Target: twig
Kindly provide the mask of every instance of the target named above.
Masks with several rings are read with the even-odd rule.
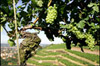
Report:
[[[34,24],[39,20],[39,16],[33,23]]]
[[[50,0],[49,4],[48,2],[48,8],[52,2],[52,0]]]

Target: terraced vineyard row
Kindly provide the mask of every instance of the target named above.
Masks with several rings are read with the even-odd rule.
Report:
[[[52,45],[51,46],[44,48],[38,51],[36,55],[35,55],[29,59],[28,58],[27,65],[42,66],[90,66],[99,65],[99,55],[90,54],[86,53],[78,52],[79,51],[66,50],[62,48],[58,49],[59,48],[59,45],[57,49],[57,46],[56,49],[51,49],[55,46]]]

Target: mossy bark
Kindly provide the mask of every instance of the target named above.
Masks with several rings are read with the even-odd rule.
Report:
[[[26,66],[26,60],[30,57],[31,57],[33,52],[35,52],[35,51],[38,47],[41,41],[39,37],[38,38],[37,34],[33,33],[25,33],[27,34],[23,34],[22,37],[26,38],[21,42],[20,47],[20,57],[21,63],[20,61],[21,65],[22,66]]]

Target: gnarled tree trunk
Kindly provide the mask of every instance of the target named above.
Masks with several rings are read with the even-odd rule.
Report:
[[[23,32],[21,38],[26,38],[21,42],[20,47],[20,56],[21,62],[21,66],[26,66],[26,60],[30,57],[32,56],[32,52],[36,52],[35,51],[38,47],[41,41],[39,37],[38,37],[36,33]]]

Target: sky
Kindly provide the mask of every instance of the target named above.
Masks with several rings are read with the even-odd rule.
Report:
[[[54,37],[54,41],[52,41],[52,42],[48,40],[48,39],[44,33],[44,31],[39,31],[41,32],[37,35],[40,37],[41,41],[40,45],[41,44],[57,44],[62,43],[64,42],[60,39],[62,38]],[[1,44],[7,44],[9,42],[7,42],[9,38],[7,35],[7,34],[3,28],[3,31],[1,33]],[[36,32],[34,29],[29,30],[31,29],[27,30],[29,32],[33,32],[31,33]],[[22,4],[21,0],[18,1],[20,2],[16,5],[18,6]],[[10,30],[8,26],[8,24],[6,24],[6,29],[9,30]],[[21,43],[23,39],[19,39],[19,43]]]

